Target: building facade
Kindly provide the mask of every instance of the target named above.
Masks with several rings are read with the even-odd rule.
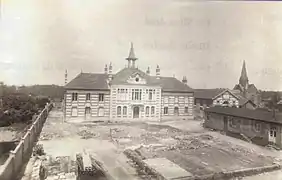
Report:
[[[281,148],[282,146],[282,116],[279,114],[274,114],[271,112],[256,110],[247,109],[241,108],[225,108],[214,107],[205,109],[205,118],[204,127],[211,128],[220,131],[224,131],[227,135],[231,136],[252,142],[259,145],[265,146],[269,144],[274,144]]]
[[[146,120],[158,121],[172,119],[192,119],[193,117],[194,91],[187,85],[187,80],[185,76],[182,81],[180,81],[173,77],[164,77],[160,75],[160,67],[157,66],[156,71],[156,75],[150,75],[150,67],[144,72],[136,67],[136,63],[137,59],[134,52],[133,43],[131,46],[128,58],[126,58],[128,66],[115,74],[113,74],[113,68],[112,64],[106,65],[103,73],[81,73],[77,76],[65,86],[65,102],[64,112],[66,120],[76,119],[95,120],[109,120],[113,121],[134,120]]]
[[[246,99],[233,93],[231,90],[227,89],[196,89],[195,92],[195,104],[197,108],[202,108],[218,106],[225,107],[234,107],[239,108],[244,106],[241,105],[245,105],[245,101]]]

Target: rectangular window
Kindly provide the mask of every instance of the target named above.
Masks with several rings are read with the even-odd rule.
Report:
[[[140,89],[132,89],[132,100],[141,100],[142,98],[141,99],[142,95],[142,90]]]
[[[270,130],[270,136],[272,137],[276,137],[276,128],[274,127],[273,126]]]
[[[99,94],[99,102],[105,101],[104,100],[104,94]]]
[[[237,125],[237,123],[235,119],[234,118],[230,118],[229,121],[230,127],[236,127]]]
[[[256,123],[255,126],[255,130],[256,132],[260,132],[261,130],[261,124],[260,123]]]
[[[149,109],[150,109],[148,105],[146,108],[146,111],[145,111],[147,118],[149,115]]]
[[[78,97],[78,93],[72,93],[72,101],[77,101]]]
[[[185,107],[185,109],[184,113],[186,113],[187,115],[188,111],[188,107]]]
[[[86,96],[86,100],[90,100],[91,95],[89,94],[91,93],[87,93]]]
[[[168,107],[164,107],[164,114],[167,115],[168,113]]]
[[[155,112],[155,107],[153,105],[151,108],[151,116],[154,116]]]
[[[149,100],[152,100],[153,98],[153,91],[151,90],[149,90]]]
[[[186,105],[187,103],[188,105],[188,97],[185,97],[185,101],[184,99]]]

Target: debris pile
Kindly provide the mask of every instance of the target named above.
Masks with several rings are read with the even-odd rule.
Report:
[[[82,139],[87,139],[99,137],[99,134],[91,132],[90,130],[85,129],[79,132],[78,133],[79,137],[80,135]]]
[[[53,133],[49,132],[48,134],[43,132],[42,132],[39,139],[40,141],[49,140],[57,138],[62,138],[63,136],[57,133]]]

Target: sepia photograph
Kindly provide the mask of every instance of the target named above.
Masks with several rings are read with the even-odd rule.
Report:
[[[276,1],[142,0],[0,0],[0,180],[282,180],[282,2]]]

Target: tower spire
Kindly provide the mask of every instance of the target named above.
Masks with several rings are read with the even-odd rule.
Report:
[[[246,67],[245,61],[244,59],[243,64],[241,74],[239,81],[239,84],[243,86],[245,88],[247,88],[249,80],[248,79]]]
[[[136,58],[134,50],[133,44],[131,41],[131,47],[130,48],[129,55],[126,59],[128,62],[128,67],[130,68],[132,68],[130,67],[135,68],[135,61],[139,58]]]

